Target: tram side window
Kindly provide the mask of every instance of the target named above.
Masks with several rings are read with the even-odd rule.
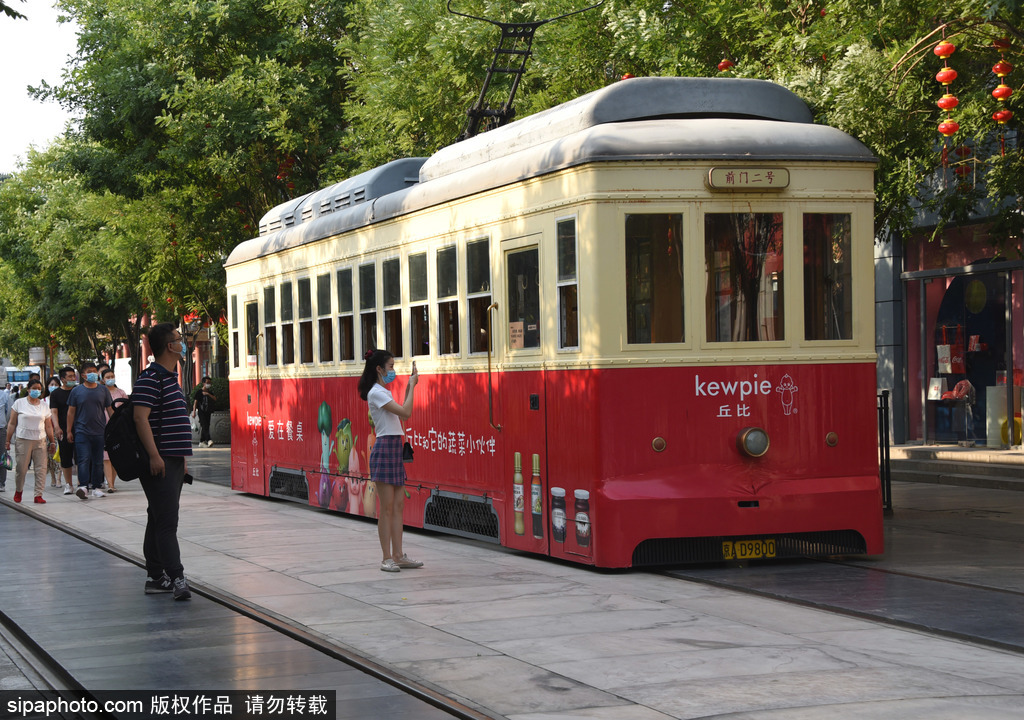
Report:
[[[403,333],[401,311],[401,303],[400,260],[396,258],[387,260],[382,263],[382,272],[384,303],[384,314],[385,346],[395,357],[400,358],[404,356],[403,345]]]
[[[258,306],[258,302],[247,302],[245,306],[246,340],[247,356],[253,357],[258,356],[258,341],[259,329]]]
[[[438,332],[439,354],[459,354],[459,321],[457,277],[457,251],[455,247],[438,249],[436,256],[438,308]]]
[[[303,278],[298,281],[298,293],[300,341],[300,363],[313,363],[313,342],[312,301],[311,282],[309,278]]]
[[[293,308],[292,282],[281,283],[280,290],[281,345],[281,363],[285,365],[294,364],[294,330],[293,321],[294,317]]]
[[[469,349],[471,353],[487,352],[489,348],[487,333],[487,308],[491,305],[490,283],[489,242],[487,239],[467,243],[467,291],[469,315]]]
[[[277,349],[276,306],[276,288],[273,286],[269,286],[264,289],[264,322],[265,350],[266,364],[270,367],[278,364]]]
[[[852,316],[853,312],[851,250],[851,216],[847,214],[809,214],[803,215],[804,273],[804,301],[805,339],[810,340],[836,340],[852,338]]]
[[[410,255],[408,264],[410,300],[411,356],[422,356],[430,354],[429,333],[429,316],[427,270],[427,257],[426,253]]]
[[[506,257],[508,292],[509,347],[513,349],[534,348],[540,347],[539,259],[537,247],[508,253]]]
[[[232,332],[232,343],[233,365],[236,368],[240,366],[240,349],[239,344],[237,295],[232,295],[230,306],[230,317]]]
[[[319,352],[319,362],[324,363],[333,362],[334,356],[333,322],[331,316],[332,312],[331,301],[331,274],[322,274],[317,277],[316,285],[317,289],[317,308]]]
[[[557,222],[558,275],[557,279],[559,310],[559,348],[575,348],[579,346],[578,329],[577,269],[576,248],[576,222],[574,218]]]
[[[681,214],[630,214],[625,219],[627,291],[627,342],[631,344],[674,343],[684,342],[684,294]]]
[[[783,292],[783,217],[781,213],[716,213],[705,215],[706,309],[707,340],[714,342],[770,341],[784,339]]]
[[[360,306],[361,336],[362,348],[364,352],[377,349],[377,326],[375,264],[367,264],[359,267],[359,286]]]
[[[351,269],[337,270],[338,317],[339,359],[343,361],[350,361],[355,359],[354,342],[352,275]]]

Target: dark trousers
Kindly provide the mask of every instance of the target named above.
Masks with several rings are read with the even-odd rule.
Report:
[[[147,572],[150,578],[157,579],[165,572],[172,580],[184,576],[177,533],[180,496],[184,479],[185,461],[183,457],[162,456],[165,463],[165,475],[160,478],[145,477],[140,480],[148,501],[146,525],[143,548]]]
[[[198,412],[199,421],[201,426],[200,439],[200,443],[204,443],[211,440],[210,428],[211,416],[211,412],[202,412]]]

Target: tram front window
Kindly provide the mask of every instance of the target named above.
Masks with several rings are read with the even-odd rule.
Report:
[[[682,214],[635,214],[625,216],[627,291],[627,342],[631,344],[666,343],[684,342],[684,294],[682,238]]]
[[[810,340],[839,340],[852,338],[852,306],[851,219],[849,214],[808,214],[803,216],[805,339]]]
[[[705,215],[705,254],[707,278],[706,305],[707,340],[714,342],[768,341],[784,339],[783,295],[783,217],[781,213],[716,213]]]

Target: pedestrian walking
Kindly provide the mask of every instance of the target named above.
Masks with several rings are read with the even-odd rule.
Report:
[[[72,478],[72,472],[75,458],[74,445],[67,436],[68,399],[72,390],[77,385],[76,372],[74,368],[65,366],[59,372],[60,387],[56,390],[52,390],[49,397],[49,405],[57,439],[61,471],[63,476],[64,490],[63,495],[73,495]]]
[[[0,391],[0,419],[2,419],[2,427],[0,427],[0,442],[6,448],[7,433],[7,429],[12,409],[16,398],[12,393],[9,382],[4,390]],[[5,463],[0,462],[0,492],[6,492],[7,467]]]
[[[49,456],[47,466],[51,487],[57,488],[61,486],[60,477],[59,451],[55,449],[47,449],[54,452]],[[51,410],[50,399],[52,393],[60,388],[61,384],[58,376],[53,376],[49,378],[46,391],[44,393],[43,399],[48,409]],[[51,412],[51,423],[53,421]],[[54,423],[54,428],[56,431],[56,426]]]
[[[34,479],[35,503],[42,504],[47,503],[43,497],[47,463],[47,451],[54,446],[54,435],[50,413],[48,408],[42,399],[43,387],[39,379],[27,383],[28,396],[17,400],[12,408],[7,428],[7,437],[5,441],[5,451],[10,452],[12,437],[14,439],[16,462],[16,482],[14,502],[21,503],[25,480],[30,462],[34,465]]]
[[[103,470],[104,432],[108,416],[112,414],[110,394],[99,382],[99,374],[94,363],[86,362],[81,367],[82,384],[73,388],[68,399],[68,435],[75,448],[78,473],[78,487],[74,493],[82,500],[104,498],[105,494],[101,487],[104,480]]]
[[[213,443],[210,431],[211,416],[217,398],[212,392],[212,379],[207,376],[202,378],[202,386],[195,392],[195,410],[198,416],[201,430],[200,435],[199,446],[212,447]]]
[[[110,395],[112,403],[119,399],[127,398],[129,396],[125,392],[116,385],[116,381],[113,370],[108,367],[100,372],[103,383]],[[106,482],[106,490],[107,494],[116,492],[115,482],[118,477],[114,469],[106,451],[104,451],[103,456],[104,474]]]
[[[403,550],[403,521],[406,475],[403,462],[403,432],[402,421],[411,418],[414,402],[414,391],[418,381],[418,372],[414,360],[403,403],[399,406],[386,386],[395,379],[394,356],[389,351],[378,349],[367,354],[365,367],[358,384],[359,396],[368,402],[369,410],[377,436],[369,458],[370,477],[374,484],[380,507],[378,515],[378,533],[383,555],[380,570],[387,572],[398,572],[402,569],[423,567],[423,562],[409,559]]]
[[[152,327],[147,336],[154,360],[139,376],[133,388],[134,414],[138,435],[150,458],[150,474],[140,478],[148,503],[143,549],[148,577],[144,588],[147,594],[173,592],[174,600],[188,600],[192,596],[184,574],[177,534],[181,491],[186,475],[186,457],[192,455],[191,432],[186,401],[175,371],[179,362],[185,359],[188,349],[178,330],[171,323],[162,323]]]

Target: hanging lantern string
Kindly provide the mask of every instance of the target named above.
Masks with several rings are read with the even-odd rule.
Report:
[[[948,91],[950,85],[957,79],[957,72],[948,66],[948,58],[956,51],[956,46],[952,43],[943,38],[933,49],[934,54],[944,61],[943,67],[935,76],[937,81],[942,85],[944,92],[943,96],[937,101],[937,106],[946,114],[937,127],[938,132],[944,136],[941,153],[941,163],[943,170],[943,185],[947,185],[946,170],[949,164],[948,151],[950,138],[959,130],[959,125],[952,117],[952,112],[959,103],[958,98]]]
[[[1005,140],[1004,127],[1013,117],[1013,112],[1006,108],[1004,104],[1013,94],[1013,89],[1002,80],[1014,70],[1013,65],[1005,60],[1005,52],[1010,46],[1009,38],[996,38],[992,44],[1000,52],[1000,60],[993,65],[992,70],[999,80],[999,84],[992,92],[993,97],[1000,103],[1000,107],[993,113],[992,118],[999,126],[999,140],[1001,157],[1005,157]]]

